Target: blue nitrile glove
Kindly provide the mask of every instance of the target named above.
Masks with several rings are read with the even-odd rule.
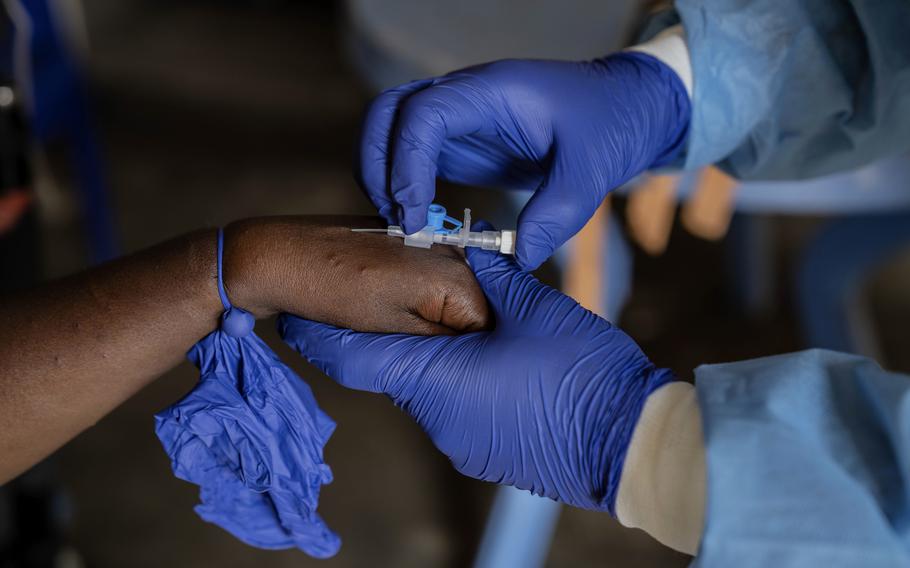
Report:
[[[317,511],[321,486],[332,481],[332,472],[323,459],[323,450],[336,425],[318,406],[309,386],[281,361],[254,332],[255,317],[231,304],[223,283],[224,233],[219,229],[217,239],[217,286],[224,309],[220,326],[192,347],[187,356],[201,371],[200,381],[184,398],[156,414],[155,431],[171,461],[175,476],[200,486],[200,504],[194,508],[200,517],[225,529],[245,543],[265,549],[299,548],[313,557],[326,558],[336,554],[341,544],[338,536],[329,529]]]
[[[245,543],[264,549],[283,549],[296,547],[317,558],[327,558],[338,552],[341,543],[339,537],[327,527],[317,510],[321,486],[332,481],[331,469],[323,460],[323,449],[336,425],[318,406],[309,386],[280,360],[254,332],[236,338],[217,329],[195,345],[187,356],[201,371],[200,382],[187,396],[156,415],[156,432],[172,463],[172,470],[177,477],[200,486],[200,504],[194,508],[200,517],[223,528]]]
[[[418,81],[384,92],[372,104],[365,118],[359,150],[359,181],[379,211],[391,223],[402,222],[406,233],[413,233],[425,226],[427,209],[434,198],[436,177],[464,184],[537,191],[519,216],[516,255],[521,267],[534,270],[586,223],[608,192],[647,169],[670,162],[685,142],[691,108],[685,87],[675,72],[654,57],[640,53],[625,52],[588,62],[565,62],[534,60],[506,60],[460,70],[439,78]]]
[[[459,471],[477,479],[512,485],[583,508],[613,511],[626,450],[645,399],[651,392],[673,378],[668,370],[656,368],[624,332],[518,268],[513,258],[471,248],[467,256],[497,318],[495,331],[451,336],[419,336],[361,333],[284,315],[279,322],[279,331],[287,342],[343,386],[388,394],[399,407],[411,414]]]

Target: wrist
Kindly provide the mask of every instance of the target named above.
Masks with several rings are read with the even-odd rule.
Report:
[[[676,71],[660,59],[643,50],[628,50],[607,56],[606,61],[621,62],[634,68],[634,84],[638,90],[638,96],[634,99],[639,108],[635,119],[640,127],[640,133],[648,141],[645,147],[648,151],[642,155],[644,169],[654,169],[669,164],[682,152],[686,145],[691,115],[691,100],[685,84]]]
[[[652,168],[668,164],[683,151],[688,135],[688,128],[691,118],[691,109],[693,94],[693,75],[691,61],[684,28],[680,23],[665,29],[646,42],[627,48],[624,52],[644,54],[653,58],[657,63],[664,78],[664,82],[668,87],[667,101],[671,108],[675,108],[678,119],[677,126],[668,130],[669,135],[665,147],[655,160]]]
[[[615,517],[617,513],[616,506],[628,450],[631,445],[633,434],[639,422],[645,405],[651,394],[674,380],[671,370],[654,367],[646,358],[633,356],[633,361],[629,361],[611,370],[615,384],[622,385],[614,391],[613,399],[609,401],[610,408],[603,410],[606,420],[602,435],[604,454],[600,462],[608,468],[599,477],[605,480],[605,490],[603,504],[608,512]]]
[[[251,313],[258,318],[268,317],[282,310],[275,290],[280,280],[281,261],[279,257],[282,243],[275,233],[272,221],[268,219],[247,219],[231,223],[224,228],[223,279],[226,294],[232,305]]]

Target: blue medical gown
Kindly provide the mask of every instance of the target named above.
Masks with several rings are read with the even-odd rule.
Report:
[[[693,567],[875,567],[910,566],[910,377],[884,371],[870,359],[823,350],[809,351],[726,364],[700,366],[696,371],[696,387],[703,416],[707,454],[707,490],[706,523],[699,552]]]
[[[693,112],[684,164],[688,169],[716,163],[740,179],[798,179],[847,170],[885,156],[910,150],[910,2],[905,0],[675,0],[676,14],[664,13],[651,22],[645,38],[681,18],[686,33],[694,74]]]

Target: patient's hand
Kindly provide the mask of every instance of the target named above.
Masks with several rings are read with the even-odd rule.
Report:
[[[384,227],[376,217],[274,217],[245,220],[229,225],[225,233],[224,282],[231,302],[259,316],[288,311],[299,316],[361,331],[433,334],[472,331],[487,328],[490,320],[486,300],[460,250],[452,247],[435,246],[429,250],[406,247],[401,239],[379,234],[352,233],[351,227]]]

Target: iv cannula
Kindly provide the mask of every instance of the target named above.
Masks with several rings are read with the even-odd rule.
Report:
[[[366,228],[360,229],[351,229],[352,232],[367,233],[384,233],[388,235],[404,239],[404,245],[422,248],[430,248],[434,243],[452,246],[465,247],[477,247],[487,250],[494,250],[504,254],[514,254],[514,249],[516,232],[512,230],[492,231],[470,231],[471,215],[470,209],[465,208],[463,222],[447,216],[445,208],[437,204],[430,204],[427,215],[427,225],[419,231],[411,235],[406,235],[400,226],[392,225],[385,229]],[[446,222],[454,226],[450,228],[443,227]]]

